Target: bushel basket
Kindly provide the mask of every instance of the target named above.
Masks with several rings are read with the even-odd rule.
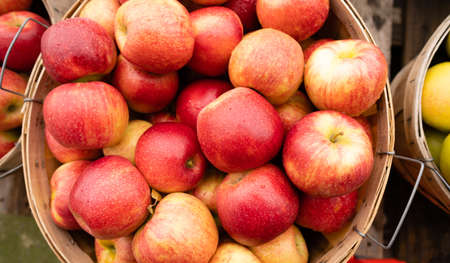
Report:
[[[46,146],[44,133],[43,108],[42,104],[36,103],[27,104],[23,125],[23,137],[22,148],[26,186],[30,207],[40,229],[53,251],[62,262],[81,263],[94,262],[93,251],[93,238],[78,232],[69,232],[57,227],[51,218],[50,209],[50,190],[49,179],[53,172],[59,164],[50,153]],[[374,219],[382,199],[390,170],[393,156],[385,153],[394,151],[394,117],[390,91],[388,83],[376,104],[377,108],[375,115],[370,118],[376,122],[374,166],[370,179],[359,189],[359,201],[355,217],[341,231],[325,236],[315,232],[306,236],[308,248],[310,255],[310,262],[345,262],[354,254],[363,238],[356,230],[364,234],[369,230]],[[337,39],[352,38],[374,42],[364,23],[348,0],[330,0],[330,15],[320,33]],[[43,101],[48,92],[58,85],[46,72],[40,59],[35,68],[30,82],[32,86],[31,95],[34,99]],[[77,1],[68,12],[64,18],[77,17],[88,0]]]

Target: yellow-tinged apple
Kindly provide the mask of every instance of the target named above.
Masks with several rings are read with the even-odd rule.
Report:
[[[120,6],[116,14],[115,27],[115,36],[117,45],[123,56],[133,63],[152,73],[163,74],[179,70],[188,63],[192,56],[194,48],[194,33],[188,11],[181,3],[176,0],[132,0],[126,2]]]
[[[132,251],[138,263],[165,263],[178,262],[207,263],[215,253],[218,243],[218,231],[212,215],[206,206],[197,198],[191,195],[184,193],[171,193],[163,198],[156,207],[155,212],[151,218],[135,235],[132,244]]]
[[[444,132],[449,132],[450,130],[450,62],[445,62],[432,66],[426,73],[422,94],[422,115],[424,122],[433,127]]]
[[[95,239],[95,252],[98,263],[137,263],[133,255],[131,246],[133,237],[131,236],[127,236],[115,239],[109,240],[105,240]]]
[[[289,178],[302,191],[312,196],[331,197],[346,194],[359,188],[369,177],[373,167],[374,159],[371,142],[363,126],[354,119],[342,113],[335,111],[316,111],[305,116],[292,127],[285,138],[282,155],[284,167]]]
[[[273,104],[277,105],[285,103],[296,91],[302,82],[304,64],[302,48],[298,42],[288,35],[280,31],[269,28],[265,28],[247,34],[235,48],[231,55],[228,68],[230,80],[235,87],[244,87],[253,88],[263,95]]]
[[[216,192],[217,188],[221,183],[224,179],[225,175],[216,169],[211,167],[205,171],[205,175],[193,191],[193,195],[200,199],[201,201],[205,203],[210,210],[217,212],[216,201]]]
[[[444,141],[441,152],[440,157],[440,169],[442,174],[449,184],[450,182],[450,134],[449,134]]]
[[[103,152],[105,156],[112,155],[118,155],[123,157],[131,161],[134,165],[135,161],[135,151],[137,143],[140,137],[146,130],[152,126],[149,122],[141,120],[134,120],[130,121],[120,142],[114,146],[103,148]]]
[[[293,96],[291,96],[287,102],[281,105],[276,106],[275,108],[279,114],[283,124],[286,134],[294,124],[306,115],[314,111],[314,107],[305,94],[301,91],[297,91]]]
[[[386,60],[380,49],[371,43],[362,40],[352,39],[345,39],[328,42],[318,47],[311,55],[307,61],[305,66],[304,81],[306,92],[313,104],[320,110],[335,110],[353,116],[358,116],[372,106],[378,100],[382,93],[388,77],[387,73],[388,69]]]
[[[80,229],[80,227],[69,209],[69,197],[73,186],[85,169],[89,166],[90,161],[78,160],[77,161],[69,162],[62,165],[55,170],[50,181],[51,190],[50,211],[51,216],[56,225],[67,230],[73,230]]]
[[[261,261],[247,248],[241,245],[235,243],[229,242],[225,242],[220,245],[217,250],[215,254],[209,263],[261,263]]]
[[[272,240],[266,243],[256,246],[250,248],[253,253],[264,263],[308,263],[308,252],[306,244],[302,234],[296,226],[292,225],[289,229]]]
[[[81,12],[79,16],[81,17],[88,18],[93,20],[103,27],[111,37],[114,40],[114,23],[116,12],[120,5],[118,0],[90,0],[84,7]]]

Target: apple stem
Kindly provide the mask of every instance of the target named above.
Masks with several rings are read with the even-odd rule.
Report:
[[[186,163],[186,167],[189,168],[193,168],[194,166],[194,161],[192,157],[191,159],[187,160]]]
[[[338,137],[344,135],[344,134],[342,131],[338,133],[333,135],[330,139],[331,142],[334,143],[335,143]]]

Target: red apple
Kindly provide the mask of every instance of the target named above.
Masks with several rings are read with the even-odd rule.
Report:
[[[213,257],[209,262],[210,263],[261,263],[261,261],[247,248],[241,245],[231,242],[226,242],[219,245],[216,252]]]
[[[69,209],[69,201],[70,193],[75,183],[89,164],[91,162],[80,160],[67,163],[62,165],[55,170],[50,181],[51,190],[50,211],[53,221],[60,227],[67,230],[76,230],[81,228],[76,221]]]
[[[49,75],[59,82],[64,83],[74,81],[99,80],[103,75],[110,73],[116,64],[117,52],[113,41],[104,28],[92,20],[85,18],[71,18],[56,23],[46,30],[41,39],[41,50],[43,63]]]
[[[150,189],[141,173],[125,158],[118,156],[106,156],[93,162],[85,169],[76,182],[70,194],[69,205],[70,210],[81,228],[96,238],[101,239],[112,239],[129,235],[139,227],[145,220],[148,214],[147,208],[150,204]]]
[[[305,64],[306,64],[309,58],[313,52],[314,51],[319,47],[326,43],[333,41],[333,39],[327,38],[323,38],[325,39],[320,39],[311,43],[307,48],[304,48],[304,58]]]
[[[283,104],[276,106],[275,108],[279,114],[281,119],[283,123],[284,129],[286,133],[291,129],[293,125],[303,117],[314,110],[314,106],[311,103],[306,95],[300,91],[296,91],[293,96],[291,96],[287,102]]]
[[[258,167],[270,161],[278,152],[281,146],[283,135],[283,128],[281,120],[278,114],[271,104],[255,91],[247,88],[235,88],[225,93],[202,109],[198,115],[197,126],[197,134],[201,148],[207,159],[217,168],[226,172],[235,172],[242,171]]]
[[[137,143],[135,157],[136,165],[143,174],[151,187],[159,191],[166,193],[182,191],[186,191],[194,188],[201,179],[204,173],[205,167],[205,161],[197,141],[195,131],[187,125],[180,123],[169,122],[167,123],[157,123],[150,128],[142,135]]]
[[[217,212],[216,201],[216,192],[217,188],[221,183],[225,177],[223,173],[213,168],[207,169],[203,178],[196,187],[193,191],[192,194],[198,198],[204,203],[205,203],[210,210]]]
[[[116,155],[121,156],[127,159],[135,165],[135,151],[138,140],[145,131],[153,125],[147,121],[141,120],[133,120],[129,122],[121,141],[117,144],[113,146],[103,148],[103,152],[105,156],[112,155]]]
[[[46,28],[38,24],[33,21],[29,21],[19,36],[12,49],[7,61],[7,67],[19,71],[27,71],[31,70],[40,52],[40,44],[41,38]],[[15,11],[4,14],[0,16],[0,58],[3,62],[7,51],[13,39],[19,28],[27,18],[33,18],[44,24],[49,25],[48,21],[34,13],[26,11]]]
[[[135,259],[132,252],[132,236],[128,236],[110,240],[105,240],[95,239],[95,252],[98,263],[136,263]]]
[[[318,31],[324,23],[329,13],[329,0],[258,0],[256,6],[256,10],[259,21],[263,28],[272,28],[283,31],[299,41],[306,39]]]
[[[285,231],[293,224],[297,215],[299,207],[298,198],[296,193],[287,178],[280,169],[270,163],[252,170],[236,173],[228,174],[217,189],[216,196],[216,202],[218,213],[222,226],[231,237],[238,242],[244,245],[251,246],[256,246],[271,240]]]
[[[24,102],[22,97],[11,93],[6,91],[0,90],[0,131],[9,130],[20,126],[22,122],[23,115],[21,111]],[[2,85],[3,88],[23,94],[25,93],[27,82],[22,76],[12,71],[5,69],[4,74]]]
[[[259,26],[259,24],[256,12],[256,1],[258,0],[230,0],[225,3],[225,6],[229,8],[235,12],[239,16],[241,21],[243,25],[244,31],[247,32],[254,30]]]
[[[158,112],[168,105],[175,97],[178,89],[178,76],[177,72],[173,72],[161,75],[151,73],[145,71],[138,66],[131,63],[124,57],[120,55],[118,61],[114,74],[113,80],[114,86],[118,88],[124,96],[131,108],[135,111],[142,113],[147,113]]]
[[[175,0],[134,0],[127,2],[120,6],[116,14],[115,29],[115,35],[117,44],[123,56],[133,63],[148,71],[159,74],[163,74],[178,70],[188,63],[192,56],[194,47],[194,34],[188,12],[182,4]]]
[[[134,255],[138,263],[165,262],[192,262],[207,263],[215,252],[218,244],[218,231],[213,218],[207,207],[198,199],[191,195],[183,193],[173,193],[164,197],[156,207],[155,213],[151,218],[136,234],[133,240],[132,247]]]
[[[125,131],[128,124],[128,108],[124,99],[118,90],[111,86],[103,82],[88,82],[86,83],[71,83],[60,85],[48,93],[44,101],[43,110],[44,119],[46,127],[52,136],[63,146],[81,149],[98,149],[117,144],[121,139]]]
[[[349,193],[360,187],[370,177],[374,161],[371,142],[363,127],[354,119],[342,113],[334,111],[317,111],[307,115],[295,124],[288,133],[285,139],[282,155],[284,168],[291,181],[302,191],[312,196],[331,197]]]
[[[243,28],[240,19],[235,12],[228,8],[219,6],[198,9],[190,14],[195,36],[195,43],[193,55],[188,65],[192,69],[202,74],[209,76],[217,76],[225,74],[232,51],[241,40],[243,35]]]
[[[112,39],[114,39],[114,24],[116,12],[120,5],[117,0],[91,0],[84,6],[79,15],[79,17],[88,18],[96,22],[103,27]]]
[[[85,150],[70,148],[64,146],[59,143],[50,133],[46,127],[45,130],[45,136],[47,145],[50,151],[57,160],[62,163],[65,163],[78,160],[91,160],[100,157],[101,151],[97,149],[89,150]]]
[[[177,119],[195,129],[197,125],[197,118],[200,111],[211,102],[213,101],[225,92],[233,88],[229,83],[224,81],[211,79],[205,79],[203,80],[197,81],[190,84],[183,89],[179,95],[176,102],[176,111]]]
[[[307,263],[309,254],[307,248],[306,243],[301,232],[300,232],[296,226],[292,225],[284,232],[272,240],[266,243],[256,246],[250,248],[253,253],[264,263]],[[300,205],[299,214],[303,208],[301,205]]]
[[[18,134],[17,134],[13,131],[0,131],[0,158],[1,158],[9,152],[15,145],[19,138]]]
[[[197,4],[206,5],[220,5],[228,1],[229,0],[190,0],[193,2]]]
[[[147,115],[146,119],[151,123],[154,124],[162,122],[179,122],[179,121],[176,116],[176,115],[168,111],[164,111],[166,110],[160,112],[154,113]]]
[[[3,0],[1,1],[0,2],[0,14],[3,14],[12,11],[26,10],[27,9],[31,6],[32,0]]]
[[[309,59],[305,67],[305,87],[308,95],[314,105],[319,109],[324,110],[326,109],[339,111],[352,116],[357,116],[371,107],[378,99],[382,93],[387,80],[387,64],[384,56],[379,48],[372,44],[362,40],[356,40],[348,39],[328,42],[316,49]]]
[[[296,223],[303,227],[309,228],[315,231],[326,233],[334,232],[342,228],[346,222],[354,216],[356,208],[358,197],[357,190],[341,196],[325,198],[309,196],[304,194],[300,196],[300,208]]]
[[[300,85],[303,79],[303,72],[304,66],[302,49],[297,41],[288,35],[280,31],[272,29],[262,29],[246,35],[233,51],[229,63],[229,76],[232,83],[235,87],[249,87],[253,88],[262,94],[273,104],[283,104],[293,95]]]

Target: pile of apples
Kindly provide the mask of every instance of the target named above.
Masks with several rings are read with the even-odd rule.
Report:
[[[422,109],[422,116],[425,123],[424,129],[428,147],[436,165],[447,182],[450,183],[450,58],[450,34],[449,34],[436,55],[434,59],[440,61],[427,70],[422,91],[422,99],[421,103]]]
[[[361,114],[372,108],[382,93],[387,79],[387,66],[384,56],[376,46],[361,40],[319,40],[304,50],[300,42],[308,39],[322,27],[329,13],[329,1],[274,0],[196,0],[192,2],[171,0],[131,0],[121,3],[111,0],[91,0],[82,10],[79,18],[68,19],[51,26],[42,37],[41,47],[43,63],[49,75],[62,84],[50,91],[43,102],[46,139],[49,149],[62,164],[51,177],[51,213],[56,225],[68,230],[82,229],[94,237],[98,262],[278,262],[308,262],[308,253],[305,242],[296,224],[324,233],[338,231],[354,214],[358,198],[357,190],[370,176],[374,162],[370,123]],[[300,86],[304,80],[307,96]]]
[[[5,72],[3,77],[2,88],[16,92],[21,94],[25,93],[27,82],[27,75],[31,70],[40,52],[40,40],[45,28],[33,22],[29,22],[24,28],[12,49],[6,65]],[[24,21],[28,18],[32,18],[37,20],[44,24],[49,24],[47,20],[35,13],[25,10],[30,8],[32,0],[2,0],[0,3],[0,62],[3,63],[7,50],[17,31]],[[4,91],[0,91],[0,158],[7,154],[15,145],[19,138],[20,134],[20,128],[23,115],[21,111],[23,104],[23,97]]]

